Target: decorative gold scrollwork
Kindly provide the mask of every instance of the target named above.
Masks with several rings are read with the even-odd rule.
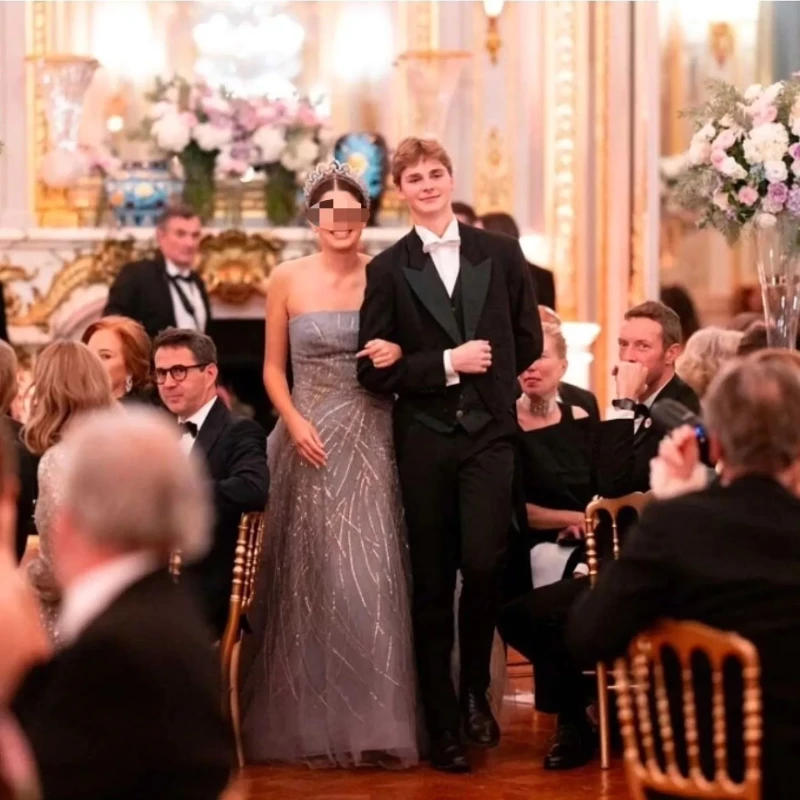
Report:
[[[239,230],[230,230],[214,235],[207,235],[201,240],[198,273],[205,282],[209,294],[228,304],[244,304],[255,294],[265,295],[270,275],[279,260],[284,244],[280,239],[254,234],[248,234]]]

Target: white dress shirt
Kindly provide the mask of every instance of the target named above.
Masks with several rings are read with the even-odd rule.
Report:
[[[634,419],[634,431],[637,433],[644,420],[642,416],[635,416],[635,412],[621,409],[615,409],[612,404],[606,411],[606,420],[621,419]],[[665,384],[647,398],[640,402],[650,410],[654,402],[669,382],[668,380]]]
[[[146,575],[158,569],[159,565],[157,557],[148,551],[122,555],[88,572],[67,588],[64,594],[61,614],[58,624],[61,644],[68,645],[73,643],[87,627],[103,613],[127,589]]]
[[[177,281],[186,298],[191,304],[194,310],[194,315],[187,311],[178,293],[174,280],[169,280],[169,287],[177,328],[193,329],[204,333],[206,327],[207,315],[201,292],[196,283],[183,280]],[[167,274],[171,279],[191,276],[192,269],[181,269],[168,259],[166,265]]]
[[[443,235],[439,237],[428,229],[418,225],[415,229],[423,244],[423,250],[431,255],[432,260],[449,296],[452,296],[460,272],[460,236],[457,218],[453,217]],[[447,387],[461,382],[458,373],[453,369],[452,362],[451,350],[445,350],[443,356]]]
[[[179,423],[190,422],[196,425],[199,432],[217,398],[214,397],[199,409],[199,410],[189,417],[185,419],[181,417],[178,418]],[[187,453],[191,451],[196,439],[190,433],[186,432],[182,435],[180,444],[183,450]]]

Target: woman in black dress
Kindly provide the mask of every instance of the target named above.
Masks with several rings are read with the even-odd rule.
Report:
[[[567,367],[566,344],[559,326],[545,322],[543,355],[519,377],[523,392],[516,405],[520,430],[520,480],[525,511],[519,510],[520,527],[526,527],[534,589],[504,609],[499,628],[505,641],[533,662],[535,673],[535,703],[538,711],[559,714],[558,732],[545,759],[545,769],[566,769],[584,764],[592,757],[594,738],[585,712],[590,700],[582,689],[580,666],[573,662],[563,647],[563,629],[571,603],[589,582],[575,579],[587,575],[583,542],[585,508],[595,495],[616,496],[629,492],[633,473],[632,429],[590,420],[583,409],[559,402],[558,387]]]

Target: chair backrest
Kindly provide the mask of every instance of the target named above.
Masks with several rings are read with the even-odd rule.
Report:
[[[585,536],[588,568],[590,580],[593,586],[596,581],[599,567],[595,529],[597,517],[601,511],[607,512],[611,518],[613,549],[613,555],[616,560],[619,556],[620,550],[620,539],[618,525],[618,519],[621,512],[625,509],[633,509],[640,515],[652,498],[652,493],[634,492],[618,498],[596,498],[590,502],[585,511]]]
[[[736,634],[724,632],[693,622],[664,621],[634,639],[625,658],[618,659],[615,666],[619,716],[624,747],[625,766],[631,793],[638,800],[646,800],[648,790],[676,797],[754,800],[761,799],[760,755],[762,732],[759,657],[754,645]],[[742,782],[735,782],[729,775],[727,758],[729,731],[727,727],[724,670],[731,658],[741,666],[742,688],[744,773]],[[702,769],[693,659],[701,655],[711,670],[711,727],[714,773],[710,780]],[[673,722],[682,710],[686,747],[684,763],[688,766],[687,772],[682,771],[677,761]],[[668,650],[677,658],[676,687],[680,689],[680,700],[669,694],[665,677],[664,655]]]
[[[221,640],[221,665],[224,684],[228,683],[233,648],[240,635],[242,616],[247,613],[252,603],[255,590],[257,569],[263,543],[265,524],[265,515],[262,511],[243,514],[240,522],[234,556],[233,575],[227,624]]]

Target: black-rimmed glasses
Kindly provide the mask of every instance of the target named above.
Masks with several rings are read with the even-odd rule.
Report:
[[[153,372],[155,383],[162,386],[166,381],[167,375],[170,375],[174,381],[179,383],[185,380],[189,371],[193,369],[197,369],[201,370],[208,366],[209,362],[191,365],[175,365],[167,369],[159,368],[155,368]]]

